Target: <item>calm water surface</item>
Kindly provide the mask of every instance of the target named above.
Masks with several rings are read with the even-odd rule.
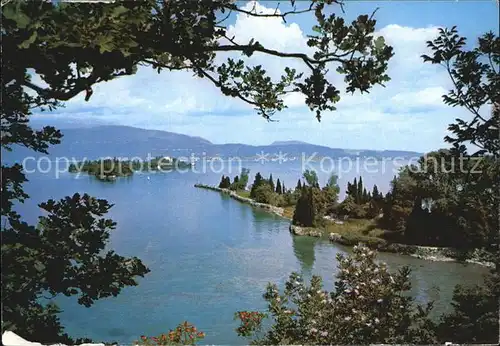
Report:
[[[203,174],[170,172],[169,173],[139,174],[110,183],[103,183],[84,175],[79,177],[66,173],[56,179],[53,174],[31,174],[26,189],[32,198],[19,208],[20,214],[33,223],[40,213],[36,204],[49,198],[59,199],[69,194],[86,192],[96,197],[104,198],[114,204],[109,216],[119,223],[112,235],[109,247],[124,256],[138,256],[152,270],[137,287],[125,288],[119,296],[98,301],[90,308],[79,306],[74,298],[61,298],[56,301],[64,311],[61,315],[62,322],[70,336],[129,343],[142,335],[157,335],[174,327],[181,321],[188,320],[207,333],[204,343],[227,344],[246,344],[247,340],[238,338],[233,329],[238,325],[233,319],[234,312],[245,309],[264,309],[265,305],[262,294],[268,281],[282,285],[292,271],[297,271],[308,277],[312,274],[323,275],[327,289],[333,288],[333,276],[336,270],[336,254],[350,249],[320,240],[306,237],[292,237],[288,230],[289,222],[210,191],[194,188],[193,184],[199,182],[210,184],[218,183],[222,173],[207,173]],[[472,284],[481,282],[485,269],[479,266],[427,261],[390,254],[379,254],[393,269],[405,264],[412,268],[413,295],[423,302],[431,299],[436,300],[436,312],[446,311],[455,284]],[[266,177],[270,172],[292,189],[301,175],[299,163],[278,164],[274,163],[260,164],[253,162],[244,165],[251,169],[251,181],[258,170]],[[365,184],[370,187],[375,183],[385,192],[395,171],[389,169],[384,172],[362,173]],[[359,173],[355,171],[340,177],[339,183],[342,188]],[[329,174],[320,174],[320,179],[323,183]]]

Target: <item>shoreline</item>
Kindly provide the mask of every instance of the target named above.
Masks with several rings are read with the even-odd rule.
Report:
[[[283,218],[291,221],[292,220],[284,215],[284,208],[274,206],[269,204],[261,203],[257,202],[250,198],[243,197],[239,195],[235,192],[231,190],[203,184],[195,184],[194,187],[199,188],[215,191],[227,195],[232,198],[242,203],[248,204],[254,207],[266,210],[268,212],[274,214]]]
[[[367,243],[366,245],[378,251],[392,253],[409,256],[425,260],[444,262],[452,262],[472,264],[488,267],[493,267],[492,263],[481,261],[477,256],[476,251],[473,252],[472,259],[461,261],[457,258],[459,251],[455,249],[451,248],[411,245],[399,243],[388,243],[381,238],[379,244],[371,244]],[[247,204],[283,218],[292,222],[292,219],[284,215],[284,208],[257,202],[250,198],[240,196],[236,192],[231,190],[203,184],[195,184],[194,187],[218,192],[226,195],[242,203]],[[296,236],[310,236],[320,238],[328,238],[330,242],[346,246],[352,246],[357,245],[358,241],[354,242],[338,233],[333,232],[327,235],[325,231],[320,228],[302,227],[290,224],[289,231]]]

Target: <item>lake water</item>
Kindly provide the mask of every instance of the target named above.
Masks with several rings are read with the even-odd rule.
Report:
[[[349,252],[347,248],[314,238],[291,236],[288,230],[289,222],[211,191],[193,188],[194,183],[218,184],[222,173],[142,173],[110,183],[103,183],[85,175],[78,176],[63,172],[58,179],[53,172],[45,174],[30,174],[25,190],[33,197],[18,209],[25,219],[34,222],[40,212],[36,204],[50,198],[57,199],[78,192],[106,199],[115,205],[109,215],[119,224],[112,234],[109,246],[121,255],[140,257],[152,271],[137,286],[124,289],[119,296],[98,301],[90,308],[79,306],[74,298],[63,298],[56,300],[62,309],[61,320],[71,337],[89,337],[97,341],[117,341],[126,345],[142,335],[159,335],[187,319],[207,334],[203,344],[246,344],[247,340],[237,337],[234,328],[238,325],[233,319],[235,311],[262,309],[266,306],[262,296],[267,282],[275,282],[282,286],[291,272],[296,271],[309,278],[313,274],[323,275],[327,289],[332,289],[336,267],[336,253]],[[487,269],[474,265],[427,261],[391,254],[380,254],[379,258],[387,262],[394,271],[400,264],[412,267],[412,293],[419,301],[436,300],[436,313],[447,311],[454,285],[480,283]],[[301,174],[300,163],[266,163],[246,162],[245,167],[251,168],[250,181],[258,170],[266,177],[271,173],[289,188],[294,187]],[[390,167],[382,172],[352,170],[340,175],[339,184],[343,190],[347,182],[361,173],[366,186],[370,188],[375,182],[381,191],[386,192],[396,169]],[[324,182],[329,174],[320,174],[320,181]],[[236,167],[232,167],[233,177],[236,173]]]

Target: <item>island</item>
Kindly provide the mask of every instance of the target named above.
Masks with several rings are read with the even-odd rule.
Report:
[[[72,173],[77,173],[81,172],[86,173],[96,178],[101,181],[114,181],[119,177],[127,177],[132,175],[137,171],[160,171],[158,172],[170,171],[180,169],[188,169],[192,167],[191,163],[165,156],[158,156],[148,161],[138,160],[123,160],[116,158],[109,159],[89,160],[82,161],[70,164],[67,170]]]

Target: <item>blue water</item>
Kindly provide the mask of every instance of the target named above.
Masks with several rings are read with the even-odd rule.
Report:
[[[232,319],[235,311],[247,309],[264,309],[266,305],[262,297],[266,284],[271,281],[282,285],[292,271],[302,272],[308,278],[312,273],[324,276],[326,286],[331,290],[336,269],[335,255],[350,249],[312,238],[291,236],[288,230],[289,222],[233,200],[212,191],[193,188],[194,183],[217,184],[222,173],[165,173],[139,174],[110,183],[103,183],[85,175],[78,176],[64,172],[56,179],[55,172],[30,174],[26,189],[32,197],[18,209],[25,219],[34,223],[40,212],[36,204],[49,198],[59,198],[78,192],[106,199],[114,204],[109,216],[119,224],[113,232],[108,246],[122,255],[140,257],[152,271],[137,286],[124,289],[119,296],[98,301],[90,308],[79,306],[74,298],[58,298],[57,302],[62,309],[61,320],[67,331],[72,337],[89,337],[97,341],[117,341],[121,343],[130,343],[141,335],[156,335],[169,330],[186,319],[207,333],[203,343],[222,344],[247,344],[247,340],[237,337],[234,329],[238,324]],[[472,284],[481,282],[485,268],[472,265],[426,261],[390,254],[379,254],[394,269],[401,265],[409,265],[412,269],[413,294],[419,301],[436,300],[436,312],[447,311],[453,287],[457,284]],[[301,174],[300,163],[265,163],[247,162],[245,166],[251,168],[251,178],[258,170],[266,177],[271,173],[292,189]],[[395,171],[391,168],[384,172],[372,173],[352,171],[341,176],[339,182],[341,187],[361,173],[367,187],[375,183],[385,192]],[[323,183],[329,174],[320,174],[320,179]],[[236,174],[234,166],[232,177]]]

